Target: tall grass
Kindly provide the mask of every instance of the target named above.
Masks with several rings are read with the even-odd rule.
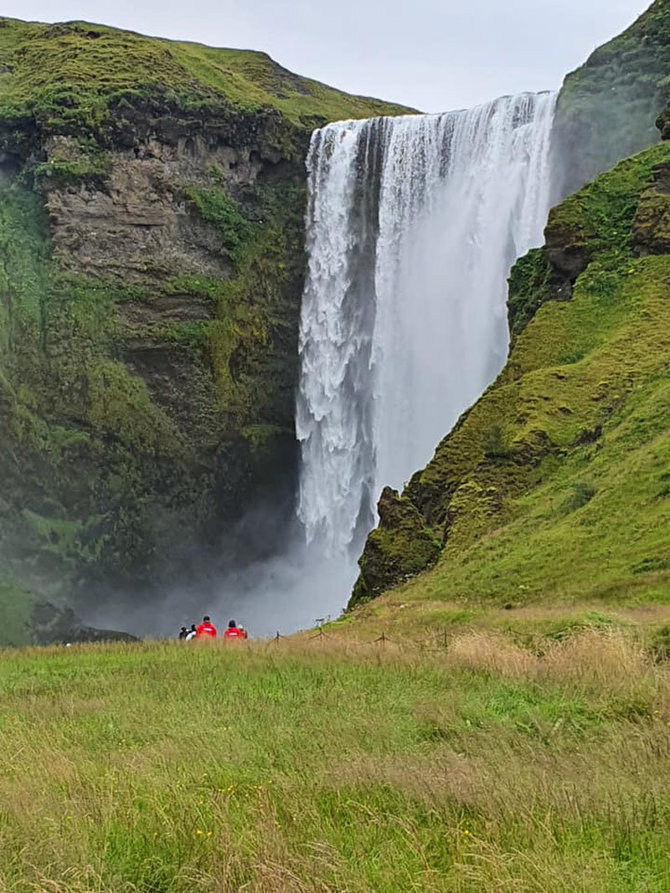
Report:
[[[489,891],[668,891],[670,887],[670,679],[665,666],[654,663],[630,633],[587,631],[530,651],[499,634],[480,631],[454,637],[445,653],[420,654],[410,649],[343,644],[333,640],[195,648],[169,644],[4,653],[0,663],[0,891],[59,893],[194,891],[277,893],[284,891],[446,891],[458,893]]]

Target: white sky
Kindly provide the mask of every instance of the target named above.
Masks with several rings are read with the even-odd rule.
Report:
[[[558,88],[565,74],[582,63],[595,47],[620,32],[651,4],[651,0],[328,0],[107,0],[3,0],[0,15],[50,22],[80,19],[136,30],[143,33],[222,46],[263,50],[287,68],[348,91],[378,97],[434,112],[469,106],[509,93]]]

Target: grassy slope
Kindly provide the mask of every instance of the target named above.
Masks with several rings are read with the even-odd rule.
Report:
[[[580,255],[585,269],[575,283],[572,300],[546,302],[515,342],[506,370],[439,448],[433,461],[411,481],[405,496],[420,510],[430,531],[445,541],[437,567],[412,580],[389,598],[389,604],[454,599],[500,605],[598,599],[627,604],[667,600],[670,583],[670,309],[668,298],[670,254],[637,257],[634,250],[633,220],[645,221],[651,208],[658,228],[663,230],[668,196],[648,188],[655,164],[670,162],[670,146],[664,143],[624,163],[552,212],[547,234],[565,254]],[[357,595],[373,593],[376,575],[391,567],[390,580],[400,576],[391,559],[395,539],[403,536],[401,528],[374,531],[362,560],[363,580]],[[527,266],[523,265],[514,285],[519,290]],[[531,263],[530,291],[536,284],[536,271]]]
[[[665,893],[670,872],[668,748],[670,744],[670,691],[667,674],[652,665],[632,639],[589,634],[543,648],[543,657],[504,640],[481,635],[459,637],[448,653],[419,656],[415,652],[292,643],[222,648],[178,646],[104,647],[0,655],[0,888],[9,893],[40,890],[79,893],[130,891],[293,893],[346,889],[350,893],[465,893],[509,889],[533,893],[624,893]]]
[[[4,18],[0,23],[0,118],[19,118],[32,114],[96,119],[109,102],[126,95],[149,95],[160,91],[181,105],[196,110],[226,103],[251,112],[267,107],[276,109],[295,124],[314,124],[314,119],[331,120],[407,112],[405,108],[372,99],[351,96],[309,79],[299,77],[283,69],[266,55],[258,52],[211,48],[201,45],[158,39],[87,23],[56,25],[31,24]]]

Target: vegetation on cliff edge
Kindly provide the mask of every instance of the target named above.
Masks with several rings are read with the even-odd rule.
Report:
[[[351,96],[317,82],[288,72],[262,52],[212,48],[201,45],[147,37],[139,34],[82,22],[48,25],[0,18],[0,119],[36,118],[42,127],[62,132],[92,131],[121,104],[161,102],[195,113],[221,113],[226,106],[251,114],[271,108],[293,124],[312,130],[318,121],[407,113],[408,109],[373,99]]]

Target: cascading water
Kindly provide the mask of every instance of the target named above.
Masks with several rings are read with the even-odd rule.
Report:
[[[555,98],[552,94],[522,94],[467,111],[431,116],[409,116],[332,124],[314,133],[308,160],[310,198],[307,221],[309,267],[302,308],[300,347],[302,367],[297,407],[297,432],[303,449],[298,514],[308,538],[325,556],[357,551],[374,523],[375,503],[383,484],[399,487],[417,469],[425,465],[440,440],[501,370],[507,353],[506,278],[515,259],[541,242],[550,198],[549,150]]]
[[[217,593],[175,591],[164,603],[165,618],[212,615],[239,618],[257,636],[291,633],[342,609],[357,575],[356,559],[375,518],[375,503],[384,484],[398,486],[426,461],[462,411],[479,396],[503,365],[507,349],[506,278],[513,260],[541,240],[550,194],[549,147],[554,97],[525,95],[498,101],[472,111],[333,124],[314,134],[308,161],[310,194],[307,225],[308,272],[303,303],[300,338],[302,369],[297,405],[297,431],[302,444],[302,466],[298,512],[304,531],[283,554],[231,572],[218,584]],[[138,608],[134,628],[142,629],[145,608]],[[90,620],[106,626],[110,618],[98,616]],[[155,612],[152,608],[151,629],[155,632]]]

